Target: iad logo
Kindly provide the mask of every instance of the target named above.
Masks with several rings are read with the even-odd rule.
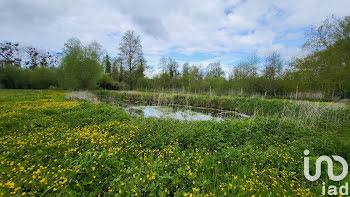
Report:
[[[333,173],[333,162],[331,158],[327,156],[320,156],[316,161],[316,172],[314,176],[311,176],[309,170],[309,159],[308,157],[304,157],[304,176],[310,181],[315,181],[319,179],[321,175],[321,163],[324,161],[326,161],[328,165],[328,175],[331,180],[335,181],[339,181],[343,180],[346,176],[348,172],[348,166],[347,162],[343,158],[339,156],[333,155],[333,159],[341,163],[343,167],[343,171],[339,176],[335,176]],[[309,151],[308,150],[304,150],[304,153],[306,156],[309,155]]]
[[[309,159],[308,157],[304,157],[304,177],[310,181],[315,181],[319,179],[321,175],[321,164],[323,161],[327,162],[328,171],[328,176],[331,180],[336,181],[340,181],[344,179],[347,175],[348,171],[348,165],[344,158],[334,155],[332,156],[334,160],[339,162],[342,164],[343,170],[341,174],[337,176],[336,177],[333,173],[333,162],[331,158],[327,156],[320,156],[316,161],[316,171],[314,176],[310,175],[309,164]],[[344,185],[339,187],[339,194],[344,195],[348,195],[348,182]],[[337,187],[331,184],[328,188],[328,195],[337,195]],[[326,193],[325,183],[323,181],[322,192],[324,196]],[[304,154],[305,156],[309,155],[309,150],[304,150]]]

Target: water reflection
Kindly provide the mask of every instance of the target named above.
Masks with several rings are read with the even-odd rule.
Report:
[[[207,114],[200,112],[193,111],[191,110],[178,108],[161,106],[130,106],[124,109],[132,115],[140,116],[145,117],[167,118],[177,119],[179,120],[200,121],[205,121],[209,120],[222,121],[223,119],[224,118],[218,116],[214,116],[211,114]]]

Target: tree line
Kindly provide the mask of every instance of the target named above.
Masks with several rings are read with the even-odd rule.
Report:
[[[306,33],[306,42],[303,47],[309,54],[302,57],[295,57],[288,61],[284,60],[276,50],[262,59],[254,52],[245,59],[234,65],[230,71],[224,71],[220,61],[210,63],[206,66],[200,65],[180,64],[170,57],[162,57],[159,61],[158,68],[161,72],[152,78],[145,77],[145,71],[147,63],[143,55],[140,36],[130,30],[123,35],[119,45],[119,52],[114,59],[107,54],[103,55],[102,46],[94,41],[87,45],[83,45],[78,38],[69,39],[64,45],[62,57],[31,47],[20,47],[19,43],[7,42],[0,43],[0,78],[2,86],[6,88],[44,88],[57,87],[65,89],[92,89],[97,88],[123,90],[163,91],[171,91],[191,93],[229,95],[257,95],[277,97],[286,97],[298,99],[303,98],[319,98],[350,97],[350,16],[340,18],[332,16],[324,20],[320,26],[315,26]]]

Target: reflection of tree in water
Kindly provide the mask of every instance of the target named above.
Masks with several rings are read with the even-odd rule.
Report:
[[[149,117],[166,118],[171,118],[181,120],[214,120],[219,121],[223,120],[222,118],[213,116],[210,114],[206,114],[201,112],[197,112],[190,110],[186,110],[179,108],[170,107],[158,106],[130,106],[126,108],[125,109],[129,114],[137,116]]]

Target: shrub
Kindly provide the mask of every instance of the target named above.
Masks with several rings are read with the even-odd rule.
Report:
[[[107,89],[117,89],[117,86],[116,88],[115,83],[112,77],[108,76],[110,75],[106,73],[104,74],[103,74],[101,78],[100,78],[98,83],[100,88]]]
[[[57,80],[56,78],[57,74],[54,68],[43,67],[38,67],[34,69],[23,68],[16,66],[10,65],[6,65],[0,77],[1,84],[6,88],[11,89],[20,89],[24,88],[41,89],[46,89],[50,87],[54,87],[57,86]]]
[[[49,87],[53,87],[57,86],[57,74],[56,70],[57,69],[44,67],[42,66],[43,67],[38,67],[31,71],[30,78],[30,84],[31,88],[36,89],[48,89]]]

